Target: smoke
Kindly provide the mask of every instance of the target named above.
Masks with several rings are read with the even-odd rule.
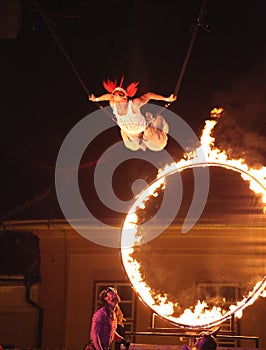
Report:
[[[266,142],[266,136],[260,135],[255,131],[250,131],[246,129],[239,125],[231,115],[222,117],[224,118],[219,122],[215,128],[214,132],[214,136],[216,140],[215,145],[220,149],[226,150],[227,155],[231,158],[237,159],[241,158],[245,159],[246,164],[251,167],[260,167],[265,164],[266,154],[265,148]]]
[[[251,166],[258,166],[265,165],[266,155],[266,127],[265,123],[266,103],[266,88],[265,81],[266,63],[262,62],[248,72],[237,81],[225,92],[219,92],[215,94],[214,99],[221,106],[225,109],[224,115],[219,121],[214,131],[214,135],[216,139],[216,146],[227,151],[232,158],[244,158],[247,164]]]

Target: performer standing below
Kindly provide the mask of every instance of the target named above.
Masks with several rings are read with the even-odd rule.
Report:
[[[99,296],[100,302],[102,306],[93,314],[92,320],[92,324],[90,334],[90,339],[92,343],[95,350],[109,350],[113,341],[117,342],[124,345],[128,349],[130,344],[125,338],[119,335],[116,331],[117,325],[123,323],[123,314],[118,304],[121,300],[118,294],[116,289],[112,287],[102,290]]]
[[[160,115],[155,117],[150,113],[146,112],[146,117],[144,117],[140,110],[142,106],[146,104],[151,100],[158,100],[170,103],[176,100],[176,96],[172,93],[168,98],[152,92],[148,92],[137,98],[131,99],[137,92],[139,82],[133,82],[125,89],[122,87],[123,77],[118,87],[115,81],[108,80],[107,82],[103,82],[104,87],[109,93],[97,97],[93,94],[89,95],[89,100],[93,102],[109,101],[111,107],[116,118],[117,123],[120,128],[122,138],[126,147],[133,151],[141,149],[145,152],[146,148],[155,151],[160,151],[166,146],[168,138],[167,134],[169,130],[168,125],[164,118]]]
[[[199,336],[195,339],[194,348],[197,350],[216,350],[217,346],[217,341],[216,343],[215,337],[218,333],[221,327],[220,327],[215,330],[211,332],[201,332]],[[183,349],[185,350],[189,350],[191,349],[187,346],[184,346]]]

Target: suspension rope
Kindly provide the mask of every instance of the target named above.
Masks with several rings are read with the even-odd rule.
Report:
[[[174,90],[174,95],[177,96],[180,90],[186,68],[190,58],[192,50],[195,40],[199,27],[203,27],[206,31],[209,31],[207,25],[202,22],[202,20],[206,12],[206,8],[205,8],[207,0],[203,0],[202,3],[197,19],[195,23],[192,27],[193,28],[192,37],[188,48],[185,57],[180,73],[179,77]],[[165,108],[168,108],[170,106],[171,102],[165,105]]]
[[[53,29],[44,13],[41,9],[39,5],[37,4],[36,0],[33,0],[34,4],[35,5],[43,20],[46,26],[56,43],[58,47],[63,54],[74,73],[81,85],[87,96],[90,96],[90,93],[82,79],[80,75],[69,56],[64,48],[60,42],[59,38],[58,37]],[[114,116],[105,109],[104,108],[100,103],[95,102],[95,103],[99,108],[104,110],[105,113],[115,121]]]
[[[34,0],[34,3],[40,14],[47,28],[58,46],[61,51],[65,57],[68,63],[72,69],[74,73],[78,79],[80,83],[87,95],[90,95],[89,91],[81,78],[81,77],[70,58],[60,42],[57,36],[51,26],[48,20],[39,6],[36,1],[37,0]]]
[[[207,0],[203,0],[197,19],[193,27],[193,31],[191,40],[188,48],[186,54],[176,85],[174,91],[174,95],[177,96],[180,90],[184,75],[191,55],[192,50],[195,40],[199,27],[203,27],[207,31],[209,31],[207,25],[202,22],[202,20],[206,12],[205,8]],[[90,93],[82,79],[80,75],[66,51],[60,42],[57,36],[43,12],[35,0],[33,0],[34,4],[39,12],[46,26],[56,43],[60,50],[63,54],[74,73],[79,81],[87,96],[90,96]],[[100,103],[96,102],[94,103],[99,107],[97,108],[103,109],[106,114],[111,117],[114,122],[117,123],[116,119],[114,118],[113,114],[109,113]],[[164,108],[168,108],[172,102],[169,102],[165,104]]]

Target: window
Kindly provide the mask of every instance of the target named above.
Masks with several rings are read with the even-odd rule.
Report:
[[[209,301],[214,300],[214,301],[227,306],[237,301],[238,299],[238,286],[234,284],[228,283],[214,283],[208,282],[210,283],[198,283],[198,297],[200,300],[204,300]]]

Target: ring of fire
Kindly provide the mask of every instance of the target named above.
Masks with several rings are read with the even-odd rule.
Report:
[[[260,188],[259,193],[265,197],[266,193],[266,187],[257,179],[255,175],[234,165],[228,164],[218,161],[203,162],[194,160],[193,163],[180,166],[177,165],[174,170],[170,170],[157,178],[142,191],[136,198],[126,217],[122,228],[121,239],[121,251],[122,261],[126,272],[136,293],[144,303],[154,312],[164,319],[180,327],[189,328],[207,328],[215,326],[222,323],[233,315],[241,317],[243,310],[250,305],[260,296],[266,297],[266,275],[262,280],[258,281],[248,295],[235,305],[230,305],[230,310],[222,315],[212,314],[206,314],[199,318],[198,315],[194,320],[190,314],[189,323],[181,316],[177,318],[172,316],[173,304],[167,300],[167,294],[162,297],[156,294],[156,302],[152,294],[151,289],[142,278],[140,271],[140,265],[138,261],[133,259],[131,256],[134,251],[134,246],[141,244],[141,235],[137,232],[138,228],[136,210],[142,208],[144,204],[153,196],[157,189],[163,185],[166,177],[177,172],[182,172],[183,170],[195,167],[222,167],[240,173],[244,180],[251,179],[249,180],[256,183]],[[160,301],[158,304],[158,298]]]

